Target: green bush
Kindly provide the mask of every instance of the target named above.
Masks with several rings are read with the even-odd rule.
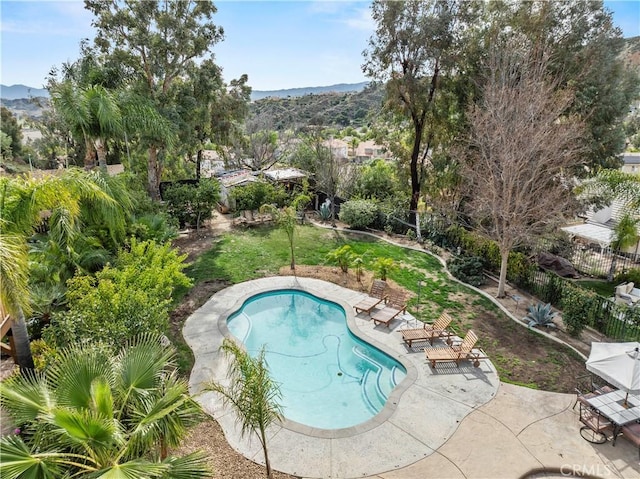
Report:
[[[133,238],[129,250],[120,251],[114,267],[108,266],[94,276],[80,275],[69,281],[67,291],[68,311],[53,314],[50,326],[43,331],[43,337],[49,345],[59,348],[73,344],[96,340],[103,341],[114,346],[120,345],[130,338],[140,333],[151,332],[163,334],[168,331],[168,320],[173,291],[178,287],[186,287],[192,283],[182,271],[186,266],[184,262],[186,255],[181,256],[167,244],[159,245],[152,241],[138,242]]]
[[[377,257],[374,262],[372,266],[377,275],[381,280],[386,281],[389,273],[396,268],[395,261],[391,258],[381,257]]]
[[[351,228],[360,229],[368,227],[373,224],[377,217],[378,213],[378,206],[376,202],[369,200],[350,200],[341,205],[339,216],[340,220],[348,224]]]
[[[248,210],[252,211],[257,210],[263,205],[270,204],[280,208],[289,204],[290,200],[289,196],[283,188],[274,186],[274,185],[265,181],[256,181],[245,186],[237,187],[232,190],[230,195],[235,204],[235,211],[241,211]]]
[[[199,180],[198,185],[188,184],[178,184],[170,186],[164,193],[164,199],[167,205],[167,211],[170,215],[178,220],[180,227],[188,225],[197,229],[202,225],[202,223],[213,216],[213,212],[220,198],[220,190],[219,183],[214,179],[207,178]]]
[[[482,258],[476,257],[460,257],[451,259],[447,263],[447,267],[453,276],[462,281],[473,286],[478,287],[484,283],[484,276],[483,272],[484,266]]]
[[[597,294],[572,285],[565,285],[562,294],[562,319],[569,333],[575,337],[579,337],[585,327],[594,323],[596,315],[599,313],[598,308],[601,305]]]
[[[640,287],[640,268],[634,268],[623,272],[615,276],[614,283],[616,285],[626,282],[632,282],[637,286],[635,287]]]
[[[337,263],[340,267],[343,273],[347,273],[353,257],[352,248],[348,245],[344,245],[327,253],[326,258],[333,263]]]

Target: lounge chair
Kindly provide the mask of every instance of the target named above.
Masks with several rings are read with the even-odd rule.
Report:
[[[475,344],[478,339],[477,335],[471,330],[469,330],[460,344],[456,344],[445,347],[425,349],[426,358],[430,363],[432,368],[435,368],[436,362],[455,362],[458,368],[461,360],[469,360],[473,361],[474,368],[480,365],[479,360],[488,358],[482,350],[474,349]]]
[[[444,311],[437,320],[433,324],[425,323],[422,328],[406,329],[401,331],[403,340],[411,348],[414,341],[428,341],[433,345],[434,339],[445,338],[449,341],[453,333],[446,330],[446,329],[452,321],[452,317]]]
[[[387,298],[385,306],[381,309],[376,310],[370,317],[374,321],[375,325],[383,324],[388,328],[392,320],[402,313],[406,311],[406,297],[403,292],[395,290],[391,290]]]
[[[385,295],[387,287],[387,283],[385,281],[376,279],[373,282],[369,293],[367,297],[353,306],[356,312],[356,313],[365,312],[370,315],[372,310],[383,301],[386,297]]]

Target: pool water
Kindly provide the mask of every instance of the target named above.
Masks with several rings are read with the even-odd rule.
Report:
[[[297,290],[280,290],[254,296],[245,302],[240,310],[229,317],[227,325],[231,333],[243,342],[249,354],[256,355],[264,344],[271,377],[280,385],[282,396],[281,402],[286,418],[308,426],[325,429],[337,429],[357,425],[375,416],[383,407],[391,391],[406,376],[406,371],[400,363],[380,350],[354,336],[347,327],[345,311],[340,305]]]

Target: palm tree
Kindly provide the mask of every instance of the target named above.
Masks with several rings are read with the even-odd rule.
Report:
[[[271,380],[266,362],[264,346],[256,357],[252,357],[231,339],[225,338],[220,349],[230,358],[229,371],[230,385],[226,388],[217,383],[211,383],[205,389],[217,392],[222,395],[225,403],[231,405],[237,414],[238,420],[241,424],[242,435],[253,432],[257,434],[263,449],[266,470],[268,479],[272,477],[272,472],[268,455],[266,429],[273,423],[282,419],[282,407],[278,402],[281,396],[278,384]]]
[[[0,270],[2,277],[0,284],[0,302],[5,310],[13,317],[12,331],[14,340],[16,362],[23,372],[33,367],[25,316],[30,313],[31,308],[28,290],[28,280],[29,262],[27,241],[43,221],[43,214],[48,213],[50,236],[69,253],[73,251],[73,242],[81,233],[81,224],[79,220],[83,211],[97,219],[115,236],[124,231],[126,210],[122,207],[127,205],[126,194],[117,200],[110,195],[109,180],[99,173],[86,173],[79,170],[67,170],[62,176],[49,176],[41,179],[0,177]]]
[[[114,93],[99,85],[91,85],[87,87],[81,87],[68,80],[55,85],[51,89],[51,97],[54,106],[72,132],[83,139],[85,144],[85,157],[84,164],[86,169],[91,169],[95,166],[94,159],[97,153],[100,168],[106,169],[106,139],[118,135],[122,132],[122,114]]]
[[[612,254],[612,259],[611,264],[607,278],[608,282],[612,282],[615,274],[616,269],[617,257],[616,252],[627,248],[636,244],[639,240],[638,227],[640,220],[631,216],[628,212],[622,218],[613,230],[612,239],[610,246]]]
[[[193,453],[183,457],[169,457],[167,448],[178,445],[190,426],[195,425],[201,416],[201,409],[189,395],[187,381],[178,377],[174,362],[174,350],[157,336],[145,335],[126,344],[115,358],[108,350],[97,345],[77,345],[61,351],[60,356],[45,373],[15,376],[0,384],[0,401],[20,430],[19,435],[7,436],[0,440],[0,474],[3,478],[34,477],[100,477],[199,478],[209,476],[202,453]]]
[[[269,213],[275,217],[275,221],[279,228],[283,230],[287,236],[291,253],[290,270],[295,271],[295,253],[294,248],[295,232],[297,227],[298,215],[298,211],[304,208],[310,201],[310,197],[305,194],[298,194],[290,206],[286,206],[280,209],[270,204],[263,205],[259,208],[261,213]]]

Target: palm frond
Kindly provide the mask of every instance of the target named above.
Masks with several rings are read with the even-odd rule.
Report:
[[[202,452],[198,451],[182,457],[169,457],[162,462],[169,465],[169,470],[161,477],[164,479],[194,479],[210,477],[211,472],[207,465],[207,456]]]
[[[19,436],[8,435],[0,438],[0,476],[4,479],[53,479],[61,477],[59,468],[56,464],[57,455],[49,453],[45,454],[32,453]]]
[[[13,376],[4,381],[0,382],[0,404],[9,414],[15,423],[20,426],[36,420],[40,414],[45,412],[55,406],[55,400],[51,396],[46,386],[46,382],[43,376],[38,373],[28,373],[26,374]]]
[[[31,310],[30,306],[28,284],[28,253],[26,239],[23,235],[8,233],[0,233],[0,278],[0,302],[9,314],[16,316],[19,309],[29,314]]]

